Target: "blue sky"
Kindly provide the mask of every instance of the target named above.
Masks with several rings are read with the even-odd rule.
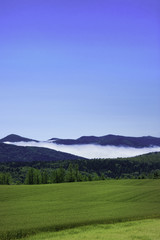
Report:
[[[6,0],[0,2],[0,124],[1,128],[0,137],[13,133],[32,138],[43,140],[53,137],[68,138],[76,138],[82,135],[98,135],[115,134],[133,136],[151,135],[160,137],[160,44],[160,32],[159,28],[160,22],[160,0],[76,0]]]

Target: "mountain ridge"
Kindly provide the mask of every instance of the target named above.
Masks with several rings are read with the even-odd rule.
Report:
[[[88,159],[83,157],[77,156],[73,154],[68,153],[54,150],[42,147],[30,147],[18,146],[10,144],[0,143],[0,162],[23,162],[42,161],[47,162],[45,161],[50,161],[69,160],[86,159]]]
[[[67,139],[55,138],[51,138],[46,142],[52,142],[56,144],[71,145],[73,145],[94,144],[104,146],[124,146],[138,148],[149,147],[156,146],[160,146],[160,138],[156,137],[148,136],[137,137],[125,136],[109,134],[108,135],[100,136],[101,137],[93,136],[82,136],[76,139]],[[11,134],[7,136],[1,139],[0,138],[0,143],[9,142],[22,142],[20,141],[27,142],[33,141],[36,142],[40,142],[40,141],[28,138],[23,137],[15,134]]]
[[[83,136],[79,138],[75,139],[60,139],[52,138],[48,140],[52,141],[52,140],[57,144],[71,145],[80,144],[97,144],[103,146],[111,145],[114,146],[125,146],[138,148],[156,146],[160,146],[160,138],[150,136],[134,137],[130,137],[118,135],[114,135],[110,134],[109,135],[101,136],[100,137],[94,136]]]

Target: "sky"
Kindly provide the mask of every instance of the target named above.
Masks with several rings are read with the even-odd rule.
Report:
[[[160,137],[160,26],[160,0],[55,0],[6,0],[0,2],[0,138],[12,133],[35,139],[44,140],[55,137],[64,138],[77,138],[84,135],[92,135],[101,136],[109,134],[114,134],[128,136],[145,136],[150,135]]]

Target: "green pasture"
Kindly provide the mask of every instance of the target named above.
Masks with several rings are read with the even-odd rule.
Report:
[[[0,186],[0,239],[5,240],[24,237],[43,232],[60,230],[89,225],[114,223],[140,219],[159,218],[160,216],[160,180],[108,180],[104,181],[87,182],[75,183],[50,184],[46,185],[26,185]]]
[[[141,220],[121,223],[109,224],[103,224],[87,226],[79,227],[61,231],[55,232],[40,233],[36,235],[31,236],[27,238],[23,238],[22,240],[98,240],[96,239],[105,240],[156,240],[160,239],[160,219],[150,219],[148,220]]]

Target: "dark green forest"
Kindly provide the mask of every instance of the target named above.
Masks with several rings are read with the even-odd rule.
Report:
[[[135,157],[127,158],[105,159],[83,159],[71,160],[49,161],[38,161],[26,162],[22,161],[5,162],[1,162],[0,167],[0,184],[40,184],[66,182],[83,181],[87,181],[107,179],[136,178],[134,179],[151,178],[160,178],[160,153],[156,152]]]

